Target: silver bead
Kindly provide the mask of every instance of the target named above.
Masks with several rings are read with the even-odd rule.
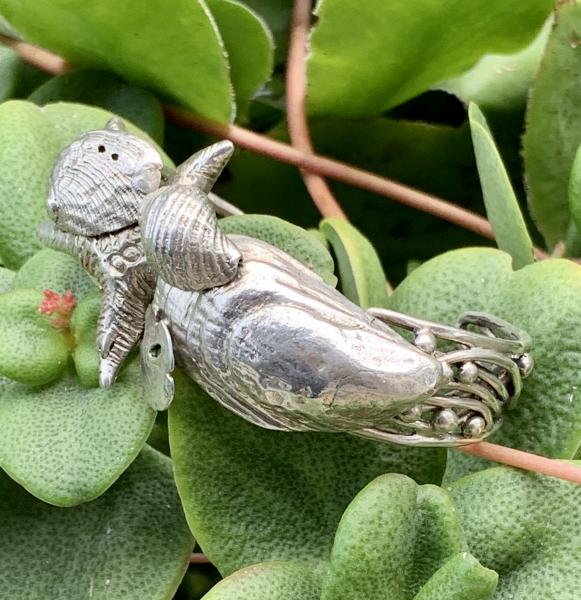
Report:
[[[465,423],[463,427],[463,432],[466,437],[472,439],[476,439],[481,437],[484,433],[486,429],[486,424],[484,419],[480,416],[471,416]]]
[[[454,411],[450,409],[443,409],[438,411],[432,421],[433,426],[437,431],[446,432],[450,432],[454,430],[458,427],[458,417]]]
[[[531,354],[527,353],[521,355],[517,360],[517,364],[519,368],[522,377],[527,378],[533,370],[534,366],[534,360]]]
[[[437,346],[437,342],[436,338],[432,332],[431,333],[428,329],[424,329],[417,332],[414,341],[414,345],[422,351],[428,354],[433,354]]]
[[[472,362],[465,362],[459,367],[458,372],[458,380],[465,384],[472,384],[477,380],[478,376],[478,368],[476,364]]]

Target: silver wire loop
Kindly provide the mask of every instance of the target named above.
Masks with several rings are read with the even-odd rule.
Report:
[[[493,433],[501,425],[503,412],[517,400],[522,390],[522,380],[532,371],[533,361],[529,352],[532,345],[530,335],[499,318],[482,312],[466,312],[459,319],[457,328],[417,318],[387,309],[369,308],[368,313],[390,326],[404,329],[414,334],[414,344],[421,350],[436,357],[442,364],[446,375],[445,382],[432,397],[395,418],[393,428],[367,428],[358,433],[362,436],[414,446],[452,446],[478,441]]]

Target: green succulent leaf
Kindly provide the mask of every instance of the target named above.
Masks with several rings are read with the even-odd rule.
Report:
[[[336,116],[361,117],[376,115],[411,98],[445,80],[462,73],[472,66],[485,54],[514,52],[532,40],[552,8],[552,0],[530,0],[522,4],[507,3],[502,0],[489,1],[486,5],[486,19],[482,19],[482,3],[478,0],[455,0],[435,3],[430,0],[415,1],[413,11],[407,1],[369,0],[363,3],[356,0],[324,0],[318,3],[316,11],[318,20],[310,39],[311,52],[308,62],[308,104],[311,114],[319,116]]]
[[[458,480],[449,489],[458,509],[470,550],[485,566],[498,572],[500,582],[493,600],[508,600],[540,597],[562,600],[576,600],[579,596],[579,583],[578,574],[581,567],[581,538],[579,534],[579,523],[581,519],[581,486],[556,479],[536,475],[504,467],[499,467],[486,470]]]
[[[485,56],[471,69],[458,77],[439,84],[439,88],[454,94],[467,104],[473,102],[479,105],[485,112],[492,111],[510,111],[521,110],[526,104],[531,84],[539,67],[551,29],[552,18],[549,18],[533,41],[525,48],[513,54],[490,54]]]
[[[424,586],[413,599],[417,600],[492,600],[497,585],[498,577],[497,573],[484,567],[469,553],[463,552],[452,558],[440,568]]]
[[[532,87],[527,112],[527,126],[523,141],[523,151],[529,204],[537,225],[549,244],[553,245],[566,237],[571,217],[568,200],[568,188],[571,169],[581,136],[581,86],[579,80],[581,69],[581,50],[579,46],[579,32],[581,28],[581,4],[574,2],[559,2],[554,28],[549,38],[540,69]]]
[[[389,301],[386,280],[380,260],[370,241],[346,220],[337,218],[327,218],[321,222],[320,229],[326,236],[335,254],[337,261],[342,293],[355,303],[365,308],[373,306],[386,307]]]
[[[1,294],[9,290],[14,280],[16,273],[9,269],[0,266],[0,294]]]
[[[20,289],[9,291],[0,295],[0,375],[25,384],[40,385],[54,381],[62,375],[68,363],[70,349],[66,336],[52,325],[50,317],[40,313],[39,308],[44,298],[43,293],[37,290]]]
[[[101,0],[98,4],[79,0],[55,0],[48,4],[39,5],[33,0],[0,0],[0,11],[14,27],[28,39],[58,53],[77,65],[113,71],[135,85],[152,88],[205,117],[226,122],[231,116],[233,103],[226,56],[218,30],[206,6],[199,0],[185,0],[177,4],[158,0],[151,0],[146,4],[138,0],[132,0],[120,3],[113,0]]]
[[[61,252],[46,248],[40,250],[28,259],[17,272],[12,283],[12,288],[27,288],[41,290],[49,289],[63,295],[66,291],[71,290],[78,302],[97,289],[95,284],[74,258]]]
[[[46,502],[59,506],[71,506],[94,499],[110,487],[137,455],[145,443],[155,419],[155,414],[143,400],[138,365],[133,364],[124,371],[111,389],[88,389],[80,386],[73,376],[66,377],[52,386],[33,387],[15,383],[8,386],[0,397],[0,466],[31,493]]]
[[[273,561],[250,566],[240,570],[219,582],[209,593],[204,596],[204,600],[319,600],[321,583],[315,569],[305,563],[290,561]]]
[[[404,600],[413,598],[426,581],[452,556],[466,549],[462,531],[453,503],[445,492],[435,486],[419,486],[406,476],[390,474],[379,477],[366,486],[349,505],[338,526],[331,554],[329,571],[324,580],[321,600],[335,600],[340,598],[378,600]]]
[[[389,471],[404,473],[421,482],[439,483],[442,471],[444,452],[431,449],[413,449],[378,443],[344,434],[289,433],[268,431],[250,424],[224,409],[182,374],[176,374],[176,395],[169,411],[169,436],[177,484],[190,527],[206,554],[225,576],[245,566],[264,561],[326,559],[330,550],[335,529],[345,508],[355,493],[376,476]]]
[[[170,461],[155,451],[146,447],[114,487],[94,502],[72,508],[56,508],[37,500],[5,475],[0,474],[0,536],[3,541],[0,547],[0,588],[5,598],[90,598],[94,600],[165,600],[172,597],[186,568],[193,541],[184,518],[173,479]]]
[[[48,178],[57,157],[61,150],[86,131],[103,128],[112,114],[98,108],[75,104],[59,103],[40,108],[31,103],[22,101],[9,101],[0,105],[0,210],[0,221],[3,225],[0,231],[0,255],[7,267],[17,269],[41,247],[36,237],[36,229],[41,222],[47,220],[46,201]],[[127,122],[128,129],[137,134],[147,136]]]
[[[246,120],[249,102],[259,89],[271,75],[273,64],[274,45],[272,35],[265,22],[253,11],[242,3],[235,0],[207,0],[208,5],[217,24],[228,55],[230,66],[230,75],[235,93],[237,109],[237,120],[242,121]]]
[[[103,108],[128,120],[145,132],[158,143],[162,143],[164,130],[164,119],[160,102],[148,91],[128,84],[113,74],[102,71],[88,69],[84,69],[60,75],[52,78],[39,87],[29,96],[29,100],[40,106],[61,101],[87,104]]]
[[[512,256],[514,269],[518,269],[533,262],[533,245],[511,183],[484,116],[476,104],[470,104],[469,111],[469,117],[475,154],[488,218],[492,226],[498,247]]]
[[[227,217],[220,220],[219,225],[226,234],[239,234],[256,238],[271,244],[281,249],[314,271],[330,285],[334,287],[337,283],[337,279],[333,272],[334,268],[332,256],[322,243],[308,232],[301,228],[277,217],[266,215],[245,215]]]
[[[568,194],[569,196],[569,206],[573,222],[574,234],[576,238],[581,230],[581,146],[577,150],[570,174]],[[568,247],[572,245],[570,239],[571,235],[568,235]]]
[[[461,313],[470,310],[485,311],[505,319],[529,333],[532,338],[535,367],[529,378],[524,381],[523,392],[515,406],[506,411],[501,429],[488,439],[497,443],[555,458],[573,458],[581,442],[581,375],[578,366],[581,362],[581,307],[578,300],[581,295],[581,267],[570,261],[554,259],[532,264],[513,273],[510,255],[497,250],[474,248],[446,253],[418,267],[393,293],[390,306],[395,310],[453,325]],[[486,461],[451,451],[448,462],[447,480],[489,465]]]
[[[71,328],[74,338],[74,346],[72,355],[77,375],[81,384],[86,387],[98,387],[99,381],[100,356],[97,347],[97,326],[101,308],[101,293],[96,291],[80,302],[73,312],[71,320]]]

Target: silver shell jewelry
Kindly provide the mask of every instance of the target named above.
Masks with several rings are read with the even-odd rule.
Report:
[[[116,119],[105,130],[86,133],[62,152],[51,174],[48,207],[52,221],[43,225],[38,233],[45,244],[73,255],[100,284],[104,293],[97,338],[101,359],[100,384],[111,386],[120,367],[134,346],[141,340],[141,361],[145,400],[158,411],[168,407],[173,396],[174,361],[213,398],[241,417],[261,427],[285,431],[312,431],[343,432],[413,446],[453,446],[485,438],[500,427],[503,411],[519,397],[523,379],[532,370],[529,336],[501,319],[481,313],[465,313],[454,328],[379,308],[361,309],[323,281],[318,275],[278,248],[247,236],[222,234],[215,214],[240,214],[239,210],[211,193],[211,188],[233,152],[231,142],[220,142],[195,154],[171,175],[164,176],[160,154],[147,142],[127,132]],[[411,342],[398,330],[411,332]]]

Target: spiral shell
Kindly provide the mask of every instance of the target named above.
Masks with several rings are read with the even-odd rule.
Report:
[[[62,152],[55,164],[50,178],[47,205],[50,216],[61,230],[80,235],[93,237],[118,230],[137,223],[140,204],[145,195],[157,189],[160,183],[162,164],[161,156],[150,143],[125,131],[120,119],[112,119],[104,130],[92,131],[84,134]]]
[[[198,189],[190,186],[172,185],[148,196],[144,203],[140,224],[142,232],[142,241],[149,263],[164,281],[183,290],[195,291],[222,285],[232,280],[236,274],[241,256],[237,248],[219,228],[215,213],[205,194]]]
[[[139,221],[144,249],[149,262],[164,281],[183,290],[196,291],[222,285],[232,280],[237,273],[241,255],[234,243],[220,230],[214,209],[207,195],[233,152],[233,145],[228,140],[213,145],[198,152],[177,168],[168,186],[148,195],[143,203]]]

